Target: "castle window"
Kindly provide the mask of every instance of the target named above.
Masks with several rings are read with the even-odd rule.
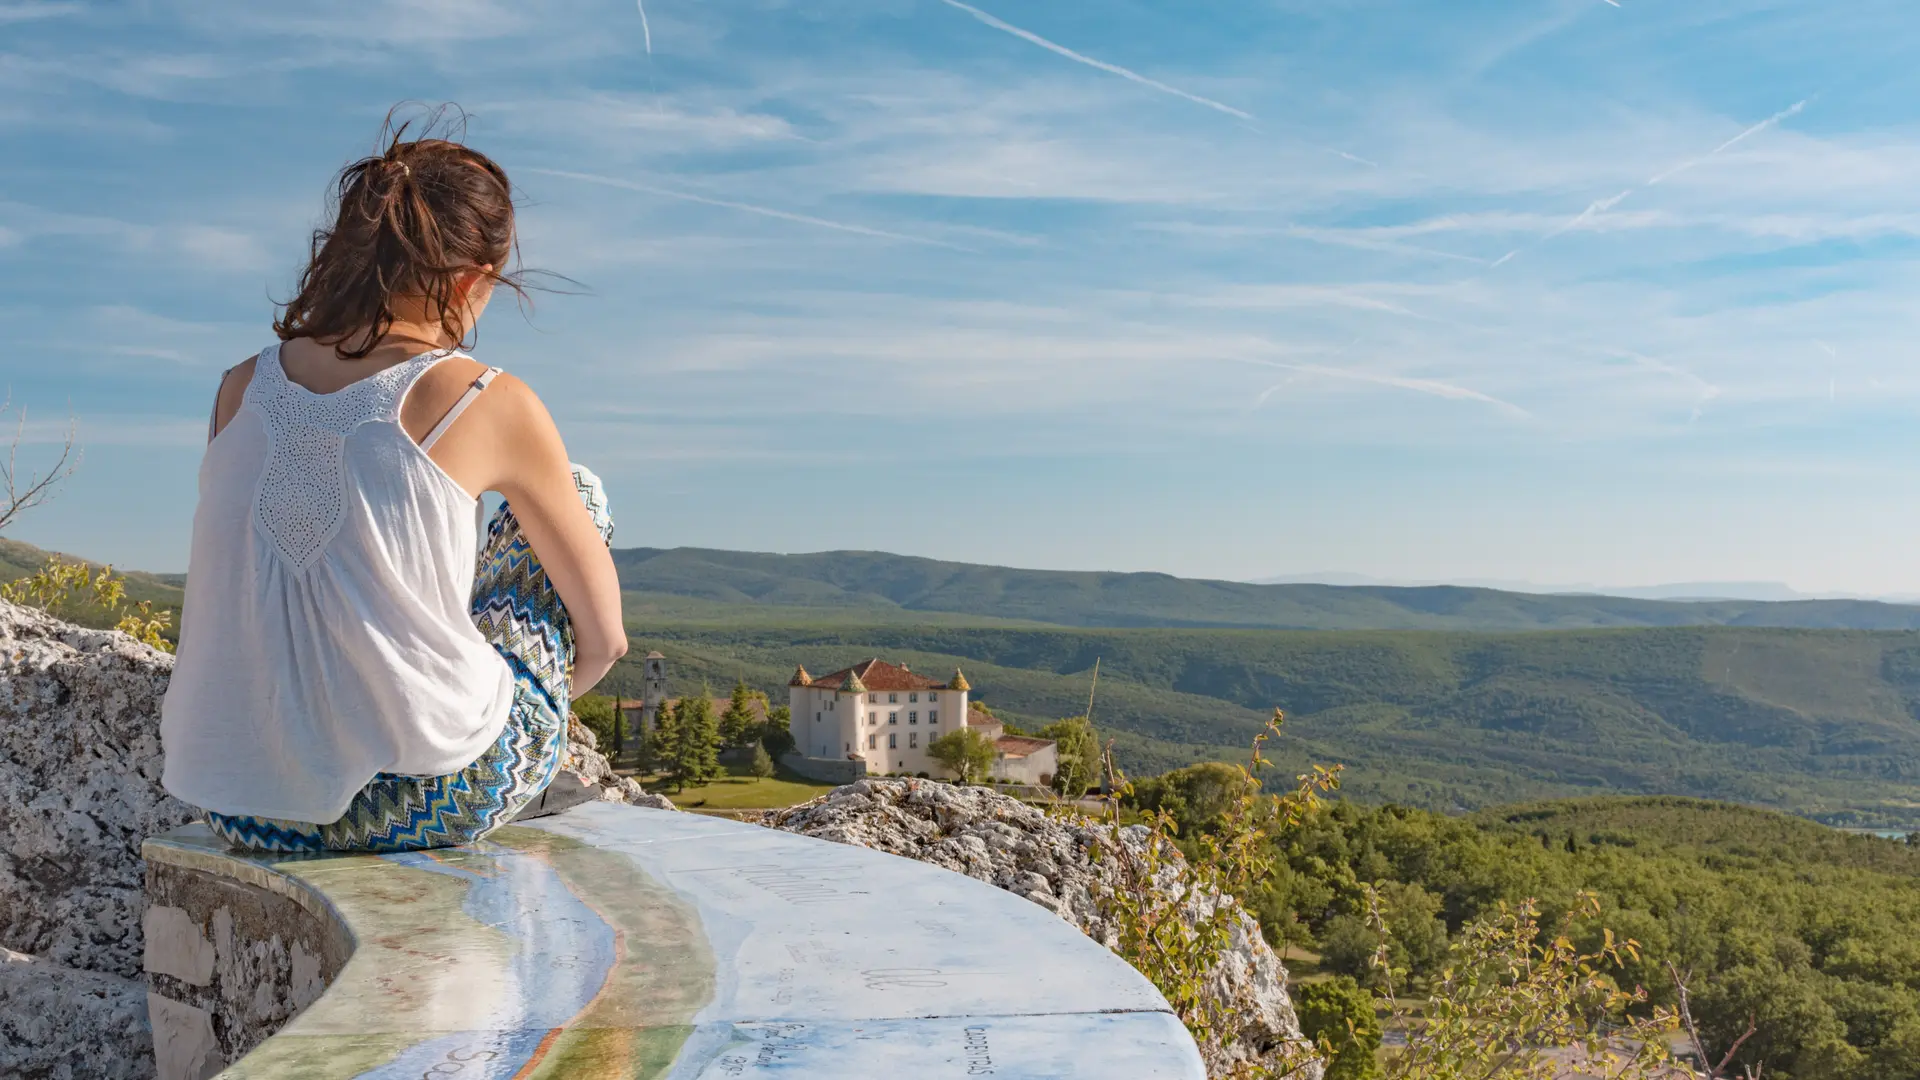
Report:
[[[897,693],[889,693],[889,703],[898,703],[898,697]]]
[[[929,724],[938,724],[938,710],[929,710],[928,717]]]
[[[929,692],[928,697],[928,702],[934,702],[938,700],[938,696],[937,692]]]
[[[895,710],[888,713],[888,724],[897,724],[898,720],[898,714]]]
[[[846,743],[844,752],[850,752],[851,748],[851,743]]]
[[[878,699],[877,694],[870,693],[868,699],[870,703],[877,703]]]
[[[918,702],[919,698],[918,693],[909,693],[909,702],[912,703]]]
[[[909,716],[909,723],[917,725],[919,721],[919,715],[918,711],[910,711]]]
[[[909,748],[917,748],[917,732],[913,733],[909,733]]]
[[[868,745],[868,750],[877,749],[877,734],[869,734]]]
[[[821,722],[823,717],[821,712],[816,711],[816,722]]]
[[[876,726],[878,723],[877,712],[873,711],[869,711],[869,722],[870,726]]]
[[[889,749],[893,749],[897,748],[897,733],[889,733],[889,740],[888,745]]]

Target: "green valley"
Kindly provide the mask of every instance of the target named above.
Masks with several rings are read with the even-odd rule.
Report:
[[[1285,772],[1315,762],[1344,765],[1348,797],[1456,813],[1529,800],[1600,794],[1688,795],[1776,808],[1838,825],[1920,828],[1920,633],[1903,627],[1920,609],[1854,602],[1696,603],[1539,596],[1472,590],[1237,585],[1148,575],[1054,574],[863,553],[781,556],[691,550],[617,550],[634,653],[608,680],[608,693],[638,694],[638,657],[655,648],[667,655],[675,693],[745,680],[780,700],[795,665],[825,672],[876,655],[940,675],[962,666],[982,699],[1012,723],[1032,728],[1085,710],[1092,667],[1102,662],[1095,719],[1129,771],[1146,775],[1198,761],[1238,759],[1276,706],[1290,715],[1277,759]],[[182,576],[128,573],[130,595],[177,606]],[[0,540],[0,581],[43,564],[47,552]],[[1852,629],[1794,626],[1821,611],[1866,613]],[[1358,629],[1194,625],[1262,621],[1361,625]],[[1590,622],[1630,618],[1691,624],[1592,628]]]
[[[877,654],[932,673],[963,667],[981,699],[1015,723],[1035,726],[1084,710],[1095,658],[1102,662],[1095,722],[1115,739],[1122,764],[1136,773],[1157,772],[1199,760],[1238,758],[1275,706],[1288,711],[1287,739],[1276,751],[1284,772],[1314,762],[1344,765],[1347,795],[1454,813],[1531,799],[1609,793],[1692,795],[1778,808],[1839,825],[1920,826],[1920,633],[1687,628],[1506,634],[1135,629],[892,624],[821,618],[787,623],[631,616],[636,655],[659,648],[680,687],[727,686],[739,677],[778,695],[796,663],[824,671]],[[630,663],[617,670],[609,689],[638,690],[637,670]]]

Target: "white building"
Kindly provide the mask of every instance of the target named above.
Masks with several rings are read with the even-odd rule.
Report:
[[[964,726],[975,726],[997,743],[996,777],[1030,783],[1050,783],[1057,758],[1052,741],[1005,735],[1003,727],[984,712],[971,708],[969,685],[959,670],[943,682],[913,672],[907,667],[873,659],[816,679],[799,667],[790,682],[791,731],[799,753],[811,758],[864,760],[869,774],[892,773],[950,775],[927,751],[933,739]]]

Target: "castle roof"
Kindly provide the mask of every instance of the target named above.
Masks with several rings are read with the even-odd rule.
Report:
[[[939,690],[949,688],[933,679],[912,672],[904,666],[894,665],[874,658],[845,669],[801,683],[793,684],[825,689],[836,689],[850,692]],[[795,676],[805,673],[804,669]]]
[[[806,670],[803,665],[797,667],[795,673],[790,681],[789,685],[795,687],[805,687],[810,685],[813,680]]]
[[[960,669],[956,667],[954,674],[948,685],[950,689],[957,691],[969,691],[971,688]]]

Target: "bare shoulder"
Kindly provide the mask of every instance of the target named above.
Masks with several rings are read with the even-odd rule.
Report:
[[[408,391],[401,407],[401,424],[418,440],[434,427],[487,369],[487,365],[466,356],[454,355],[432,365]]]
[[[245,394],[254,376],[258,359],[258,354],[229,369],[224,375],[218,390],[216,401],[214,431],[222,430],[239,410],[244,400]]]
[[[520,378],[504,371],[491,382],[488,394],[494,398],[493,404],[498,415],[510,422],[519,423],[552,423],[543,403],[535,391]]]

